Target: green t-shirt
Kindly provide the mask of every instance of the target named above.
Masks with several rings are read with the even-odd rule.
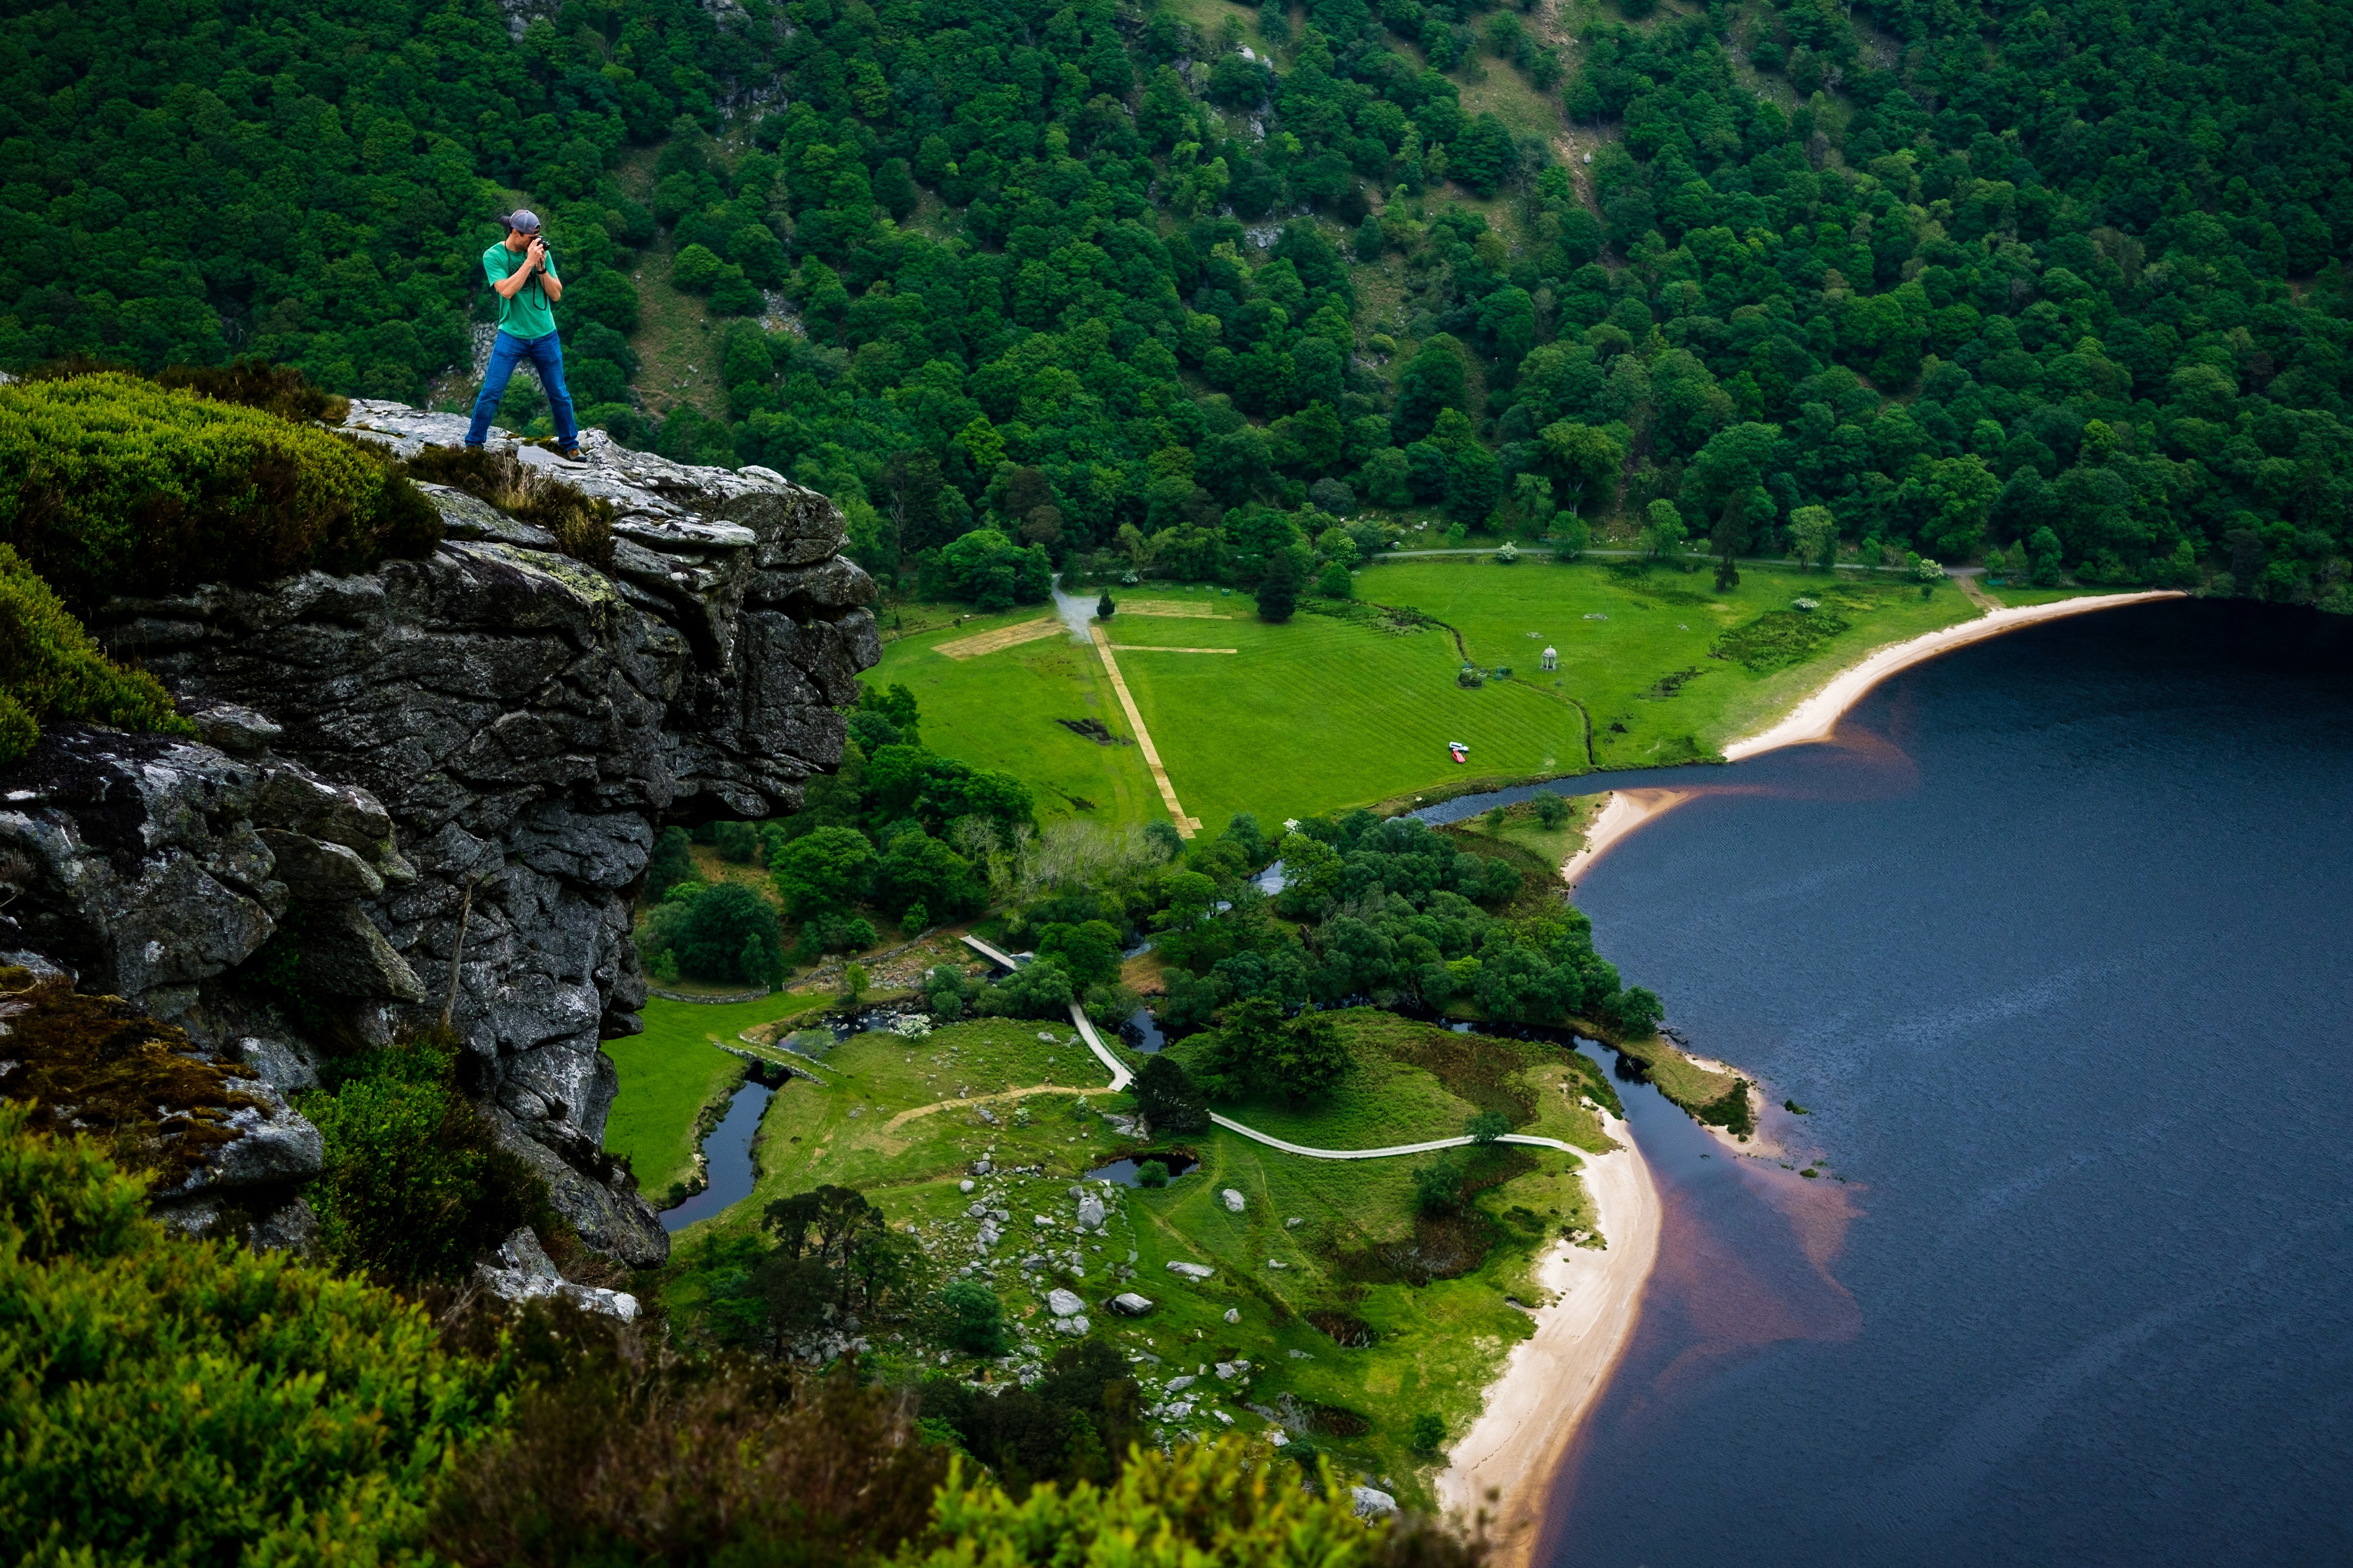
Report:
[[[520,339],[532,340],[556,331],[552,304],[536,277],[501,302],[499,328]],[[527,262],[528,251],[510,251],[502,241],[488,247],[481,258],[487,279],[493,284],[501,281]],[[551,256],[545,268],[546,274],[561,279]]]

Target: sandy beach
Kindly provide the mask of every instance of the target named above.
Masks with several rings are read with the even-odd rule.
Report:
[[[1694,792],[1666,789],[1643,789],[1616,791],[1588,830],[1584,848],[1565,861],[1560,871],[1563,880],[1573,888],[1581,876],[1616,843],[1649,819],[1690,799]]]
[[[1656,1259],[1661,1225],[1661,1204],[1649,1171],[1624,1122],[1603,1113],[1602,1128],[1621,1146],[1612,1153],[1585,1156],[1584,1174],[1607,1247],[1599,1250],[1560,1244],[1539,1263],[1537,1276],[1553,1299],[1535,1312],[1535,1333],[1512,1349],[1477,1421],[1452,1447],[1451,1466],[1437,1480],[1441,1506],[1467,1517],[1485,1506],[1495,1521],[1498,1568],[1516,1568],[1531,1560],[1543,1519],[1547,1488],[1580,1419],[1609,1378],[1636,1326],[1642,1291]],[[1490,1489],[1501,1493],[1495,1504],[1485,1502]]]
[[[1779,721],[1757,734],[1727,743],[1723,752],[1727,761],[1736,762],[1784,746],[1826,741],[1840,718],[1878,683],[1896,672],[1962,647],[2030,625],[2126,605],[2184,597],[2179,591],[2148,591],[2075,598],[2041,605],[2006,608],[1883,648],[1833,679]]]

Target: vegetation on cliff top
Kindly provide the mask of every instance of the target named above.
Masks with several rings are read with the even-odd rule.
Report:
[[[8,543],[69,603],[84,607],[111,595],[162,595],[212,581],[258,584],[313,566],[339,574],[360,571],[387,556],[427,553],[442,534],[438,514],[383,456],[334,435],[257,409],[165,388],[134,374],[101,373],[0,384],[0,542]]]

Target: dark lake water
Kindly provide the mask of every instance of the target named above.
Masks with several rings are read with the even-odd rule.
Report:
[[[2317,1563],[2353,1562],[2353,628],[2324,617],[2229,605],[2174,604],[2101,614],[2001,637],[1896,677],[1851,715],[1836,743],[1651,779],[1709,792],[1623,842],[1582,884],[1602,952],[1667,1000],[1671,1025],[1814,1112],[1767,1127],[1831,1173],[1809,1182],[1777,1163],[1729,1158],[1649,1089],[1626,1094],[1633,1131],[1662,1185],[1666,1230],[1638,1336],[1559,1479],[1544,1562],[1564,1568],[1703,1565]]]
[[[658,1215],[666,1231],[675,1232],[698,1220],[713,1215],[750,1195],[755,1182],[751,1143],[774,1090],[754,1080],[748,1080],[733,1094],[725,1116],[702,1145],[707,1160],[708,1187]]]

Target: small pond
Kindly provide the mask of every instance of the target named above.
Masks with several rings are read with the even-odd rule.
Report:
[[[756,1081],[746,1081],[732,1097],[725,1117],[703,1142],[709,1184],[703,1190],[659,1215],[664,1229],[673,1233],[698,1220],[711,1216],[750,1195],[754,1182],[751,1144],[774,1090]]]
[[[1084,1178],[1091,1181],[1104,1180],[1133,1188],[1141,1186],[1137,1173],[1143,1161],[1132,1156],[1115,1160],[1086,1173]],[[1157,1160],[1168,1168],[1172,1180],[1196,1168],[1198,1161],[1173,1152],[1146,1155],[1143,1160]]]
[[[1163,1049],[1166,1040],[1148,1007],[1140,1007],[1120,1026],[1119,1032],[1124,1043],[1132,1048],[1145,1054],[1157,1054]]]

